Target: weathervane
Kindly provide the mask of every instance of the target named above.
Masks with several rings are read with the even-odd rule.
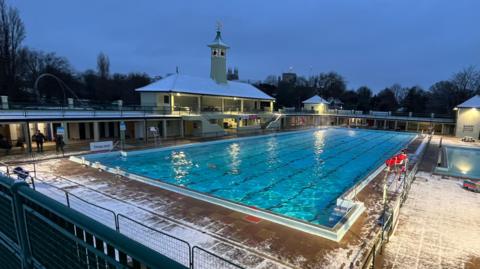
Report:
[[[219,33],[222,29],[223,25],[221,21],[217,21],[216,24],[216,29]]]

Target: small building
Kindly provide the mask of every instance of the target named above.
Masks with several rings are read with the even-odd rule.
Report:
[[[476,95],[458,106],[454,109],[457,111],[456,132],[456,137],[463,137],[467,136],[472,137],[475,139],[480,139],[480,95]]]
[[[313,111],[317,113],[323,113],[327,110],[329,103],[318,95],[316,95],[302,102],[303,104],[304,110],[311,111]]]

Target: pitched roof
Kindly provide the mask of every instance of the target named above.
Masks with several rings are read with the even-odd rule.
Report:
[[[469,99],[456,107],[460,108],[480,108],[480,95],[475,95],[475,96]]]
[[[247,98],[268,100],[272,100],[274,99],[257,88],[250,84],[233,81],[227,81],[227,83],[218,83],[211,79],[178,74],[174,74],[150,84],[135,90],[135,91],[146,92],[165,92],[186,93],[204,95],[211,95],[231,97]]]
[[[329,103],[322,98],[317,95],[316,95],[302,102],[305,104],[327,104]]]
[[[223,41],[221,36],[221,32],[217,30],[215,39],[207,46],[212,47],[218,47],[229,48],[229,46],[225,43]]]

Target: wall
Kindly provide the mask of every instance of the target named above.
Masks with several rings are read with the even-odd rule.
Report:
[[[456,136],[459,137],[469,136],[475,139],[480,139],[480,110],[473,108],[467,108],[465,109],[459,109],[458,114],[456,128]],[[470,125],[474,127],[470,130],[464,130],[465,125]]]
[[[151,92],[142,92],[140,93],[141,105],[144,106],[156,106],[156,103],[157,93]]]

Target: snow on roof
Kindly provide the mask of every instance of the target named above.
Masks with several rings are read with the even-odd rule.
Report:
[[[469,99],[456,107],[460,108],[480,108],[480,95],[475,95],[475,96]]]
[[[196,77],[178,74],[174,74],[143,87],[137,89],[134,91],[147,92],[165,92],[186,93],[204,95],[210,95],[257,99],[272,100],[274,99],[257,88],[250,84],[241,82],[229,81],[226,83],[218,83],[209,78]]]
[[[317,95],[316,95],[302,102],[305,104],[327,104],[329,103],[322,98]]]
[[[221,32],[217,30],[215,39],[207,46],[212,47],[220,47],[229,48],[229,46],[225,43],[223,41],[221,36]]]

